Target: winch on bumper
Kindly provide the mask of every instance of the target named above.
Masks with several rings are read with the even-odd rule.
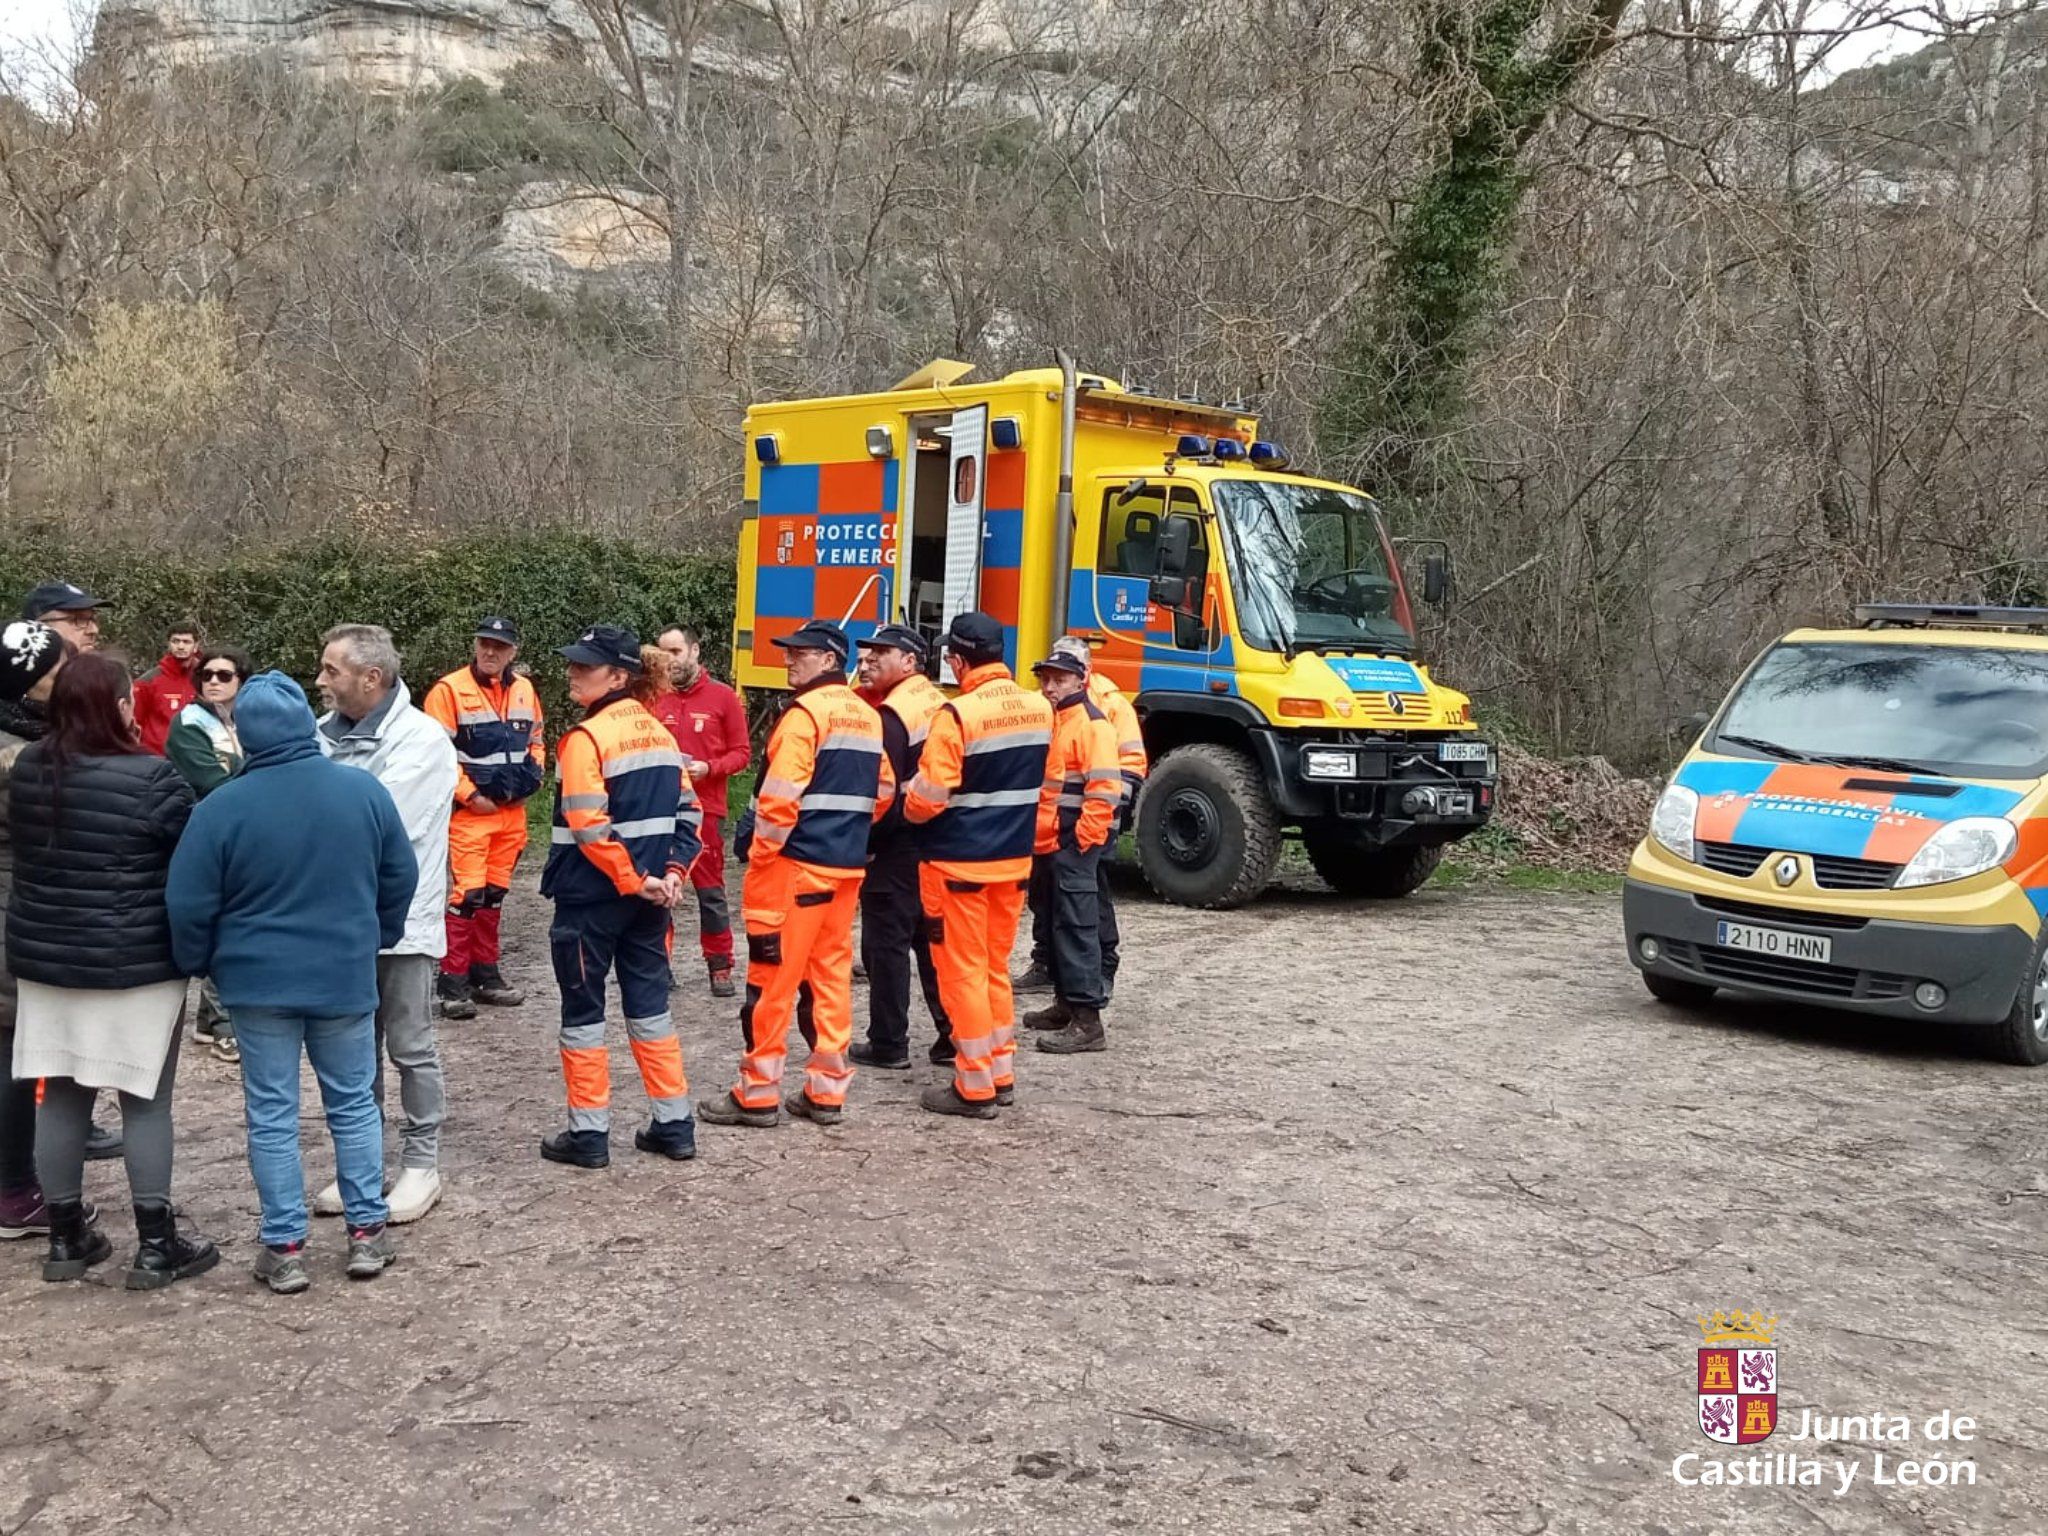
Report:
[[[1376,844],[1443,842],[1464,837],[1490,820],[1497,786],[1497,757],[1489,743],[1471,734],[1390,738],[1365,732],[1316,733],[1267,730],[1252,735],[1278,810],[1286,819],[1303,821],[1331,819],[1372,825]]]
[[[1624,887],[1624,923],[1629,959],[1645,973],[1744,995],[1808,1003],[1898,1018],[1939,1019],[1962,1025],[1994,1025],[2009,1015],[2035,940],[2017,926],[1940,924],[1780,907],[1741,896],[1673,888],[1630,877]],[[1805,940],[1797,944],[1778,937],[1776,953],[1730,944],[1731,937],[1753,942],[1758,932]]]

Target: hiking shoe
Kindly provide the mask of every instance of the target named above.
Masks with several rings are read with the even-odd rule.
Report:
[[[264,1246],[253,1269],[253,1275],[274,1293],[282,1295],[299,1293],[307,1289],[312,1283],[304,1262],[304,1244],[298,1243],[282,1247]]]
[[[454,1020],[470,1019],[476,1017],[476,1006],[472,998],[468,977],[442,972],[437,975],[436,993],[441,1017]]]
[[[86,1156],[88,1160],[106,1160],[122,1156],[124,1144],[123,1133],[119,1130],[108,1128],[93,1122],[86,1143]]]
[[[203,1238],[189,1239],[179,1232],[175,1212],[168,1202],[135,1203],[134,1212],[138,1235],[138,1252],[125,1281],[126,1290],[154,1290],[208,1271],[218,1263],[220,1255],[216,1245]]]
[[[712,966],[709,971],[710,990],[712,995],[719,998],[731,998],[737,995],[733,966]]]
[[[754,1128],[773,1128],[779,1123],[780,1113],[778,1108],[754,1109],[741,1105],[729,1093],[697,1105],[696,1118],[705,1123],[722,1126],[740,1126]]]
[[[852,1043],[848,1055],[853,1062],[882,1070],[906,1070],[912,1065],[907,1051],[894,1055],[885,1054],[877,1047],[865,1041]]]
[[[927,1087],[920,1096],[920,1104],[925,1110],[937,1114],[984,1120],[994,1119],[997,1115],[997,1103],[993,1100],[977,1102],[962,1098],[952,1083]]]
[[[648,1128],[635,1132],[634,1143],[636,1150],[678,1161],[692,1160],[696,1154],[694,1119],[649,1122]]]
[[[346,1265],[346,1274],[351,1280],[372,1280],[397,1260],[398,1254],[387,1226],[372,1228],[351,1228],[349,1234],[349,1253]]]
[[[471,966],[468,977],[470,994],[475,1003],[495,1007],[510,1007],[522,1005],[525,1001],[524,992],[506,983],[496,964],[476,964]]]
[[[43,1278],[50,1282],[74,1281],[83,1278],[89,1268],[105,1260],[111,1254],[111,1245],[94,1220],[96,1213],[82,1200],[48,1202],[49,1246],[42,1272]]]
[[[39,1185],[31,1184],[23,1189],[0,1197],[0,1240],[14,1240],[47,1235],[50,1229],[49,1212]]]
[[[589,1169],[601,1169],[609,1166],[609,1138],[607,1132],[592,1130],[565,1130],[540,1142],[540,1154],[546,1161]]]
[[[211,1040],[212,1054],[219,1060],[225,1063],[238,1065],[242,1059],[236,1036],[215,1034]]]
[[[785,1097],[783,1108],[793,1117],[806,1119],[820,1125],[837,1125],[843,1120],[843,1107],[838,1105],[826,1105],[817,1103],[809,1097],[807,1090],[800,1089]]]
[[[1041,962],[1034,960],[1024,973],[1012,979],[1012,992],[1042,992],[1054,990],[1054,979],[1047,965]]]
[[[1060,1030],[1067,1027],[1075,1012],[1065,1001],[1056,1001],[1046,1007],[1027,1013],[1021,1021],[1026,1028],[1032,1030]]]
[[[1052,1054],[1069,1054],[1106,1051],[1106,1034],[1098,1011],[1092,1008],[1076,1007],[1071,1021],[1060,1033],[1042,1036],[1035,1042],[1038,1050]]]

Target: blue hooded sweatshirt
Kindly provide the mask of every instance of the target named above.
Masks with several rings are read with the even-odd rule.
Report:
[[[403,825],[389,793],[372,775],[326,760],[315,743],[315,719],[297,683],[272,670],[247,681],[236,700],[235,723],[246,757],[243,773],[222,785],[196,808],[170,864],[167,892],[174,956],[188,974],[212,976],[227,1011],[253,1006],[331,1018],[373,1012],[378,1004],[377,951],[399,941],[418,872]]]

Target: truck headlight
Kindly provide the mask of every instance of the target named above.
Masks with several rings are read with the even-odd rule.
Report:
[[[1304,751],[1301,757],[1303,777],[1314,779],[1348,779],[1357,777],[1358,757],[1354,751],[1310,748]]]
[[[2011,858],[2017,847],[2017,831],[2011,822],[1997,817],[1965,817],[1944,826],[1933,835],[1910,860],[1895,881],[1895,888],[1923,886],[1963,879],[2001,865]]]
[[[1678,857],[1687,861],[1695,861],[1695,825],[1699,803],[1698,792],[1682,785],[1671,784],[1664,789],[1653,812],[1650,830],[1653,839]]]

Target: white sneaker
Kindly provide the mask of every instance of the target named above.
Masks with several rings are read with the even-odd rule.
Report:
[[[426,1215],[440,1199],[442,1185],[438,1170],[406,1168],[388,1194],[389,1220],[392,1224],[405,1224],[416,1221]]]
[[[344,1212],[344,1202],[337,1182],[331,1182],[314,1196],[313,1209],[315,1215],[325,1217],[341,1216]]]

